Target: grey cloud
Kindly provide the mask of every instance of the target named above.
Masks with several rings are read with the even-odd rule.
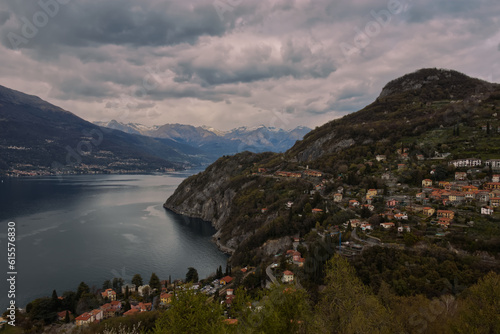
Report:
[[[0,26],[4,25],[9,19],[10,19],[11,15],[8,11],[0,11]]]

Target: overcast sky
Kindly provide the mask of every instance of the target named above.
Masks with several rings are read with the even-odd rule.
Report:
[[[389,80],[424,67],[452,68],[469,75],[496,82],[500,82],[500,2],[496,0],[355,0],[351,1],[295,0],[256,1],[246,0],[139,0],[5,0],[0,3],[0,85],[37,95],[90,121],[117,119],[121,121],[148,124],[182,123],[196,125],[208,125],[224,130],[245,125],[262,125],[290,128],[300,125],[314,127],[359,109],[372,102]]]

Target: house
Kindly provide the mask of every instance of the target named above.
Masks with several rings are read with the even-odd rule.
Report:
[[[495,183],[496,183],[500,182],[500,174],[495,174],[492,176],[492,180],[491,181]]]
[[[67,312],[69,316],[72,314],[71,311],[67,310],[63,311],[57,313],[57,317],[59,321],[64,321],[66,318],[66,314]]]
[[[160,304],[163,305],[167,305],[171,303],[173,294],[167,293],[161,293],[160,296]]]
[[[151,289],[149,285],[142,285],[144,286],[139,286],[138,288],[138,292],[140,296],[145,296],[143,295],[147,294],[151,293]]]
[[[484,185],[484,189],[488,189],[491,190],[496,189],[500,189],[500,182],[488,182],[490,183],[485,183]]]
[[[450,210],[438,210],[437,213],[437,217],[440,218],[446,218],[452,220],[454,217],[454,212]]]
[[[121,310],[122,306],[122,305],[121,301],[113,301],[110,303],[112,307],[116,310]]]
[[[337,203],[342,201],[342,199],[343,195],[341,193],[337,193],[335,194],[334,195],[334,202],[338,202]]]
[[[81,326],[90,324],[92,321],[92,315],[89,313],[86,312],[75,318],[75,322],[77,326]]]
[[[418,161],[422,161],[425,160],[424,155],[419,154],[419,155],[416,156]]]
[[[293,202],[289,201],[286,203],[286,207],[289,208],[291,208],[293,204]]]
[[[226,276],[221,279],[220,280],[220,284],[225,286],[226,285],[230,283],[233,279],[233,278],[229,276]]]
[[[500,159],[490,159],[492,160],[487,160],[485,163],[486,166],[490,166],[494,169],[500,169]]]
[[[228,296],[233,295],[234,291],[233,289],[227,289],[226,292],[227,297]]]
[[[422,181],[422,187],[432,187],[432,183],[433,183],[431,179],[425,179],[423,180]]]
[[[494,211],[493,207],[487,206],[486,207],[482,207],[481,210],[481,214],[484,215],[492,215]]]
[[[439,187],[444,188],[446,189],[448,185],[449,186],[450,184],[450,182],[446,181],[439,181],[438,183]],[[449,189],[451,188],[447,188]]]
[[[108,303],[103,305],[99,308],[103,311],[103,318],[105,319],[116,316],[118,310],[114,308],[111,304],[112,303]]]
[[[406,168],[406,164],[398,164],[397,167],[398,165],[398,170],[401,170]]]
[[[359,201],[352,199],[353,200],[349,200],[349,207],[350,207],[354,208],[359,206],[360,205]]]
[[[261,214],[262,212],[263,214],[267,212],[269,210],[266,208],[262,208],[261,210]]]
[[[455,180],[460,181],[468,180],[467,179],[467,173],[465,172],[455,172]]]
[[[416,194],[416,199],[418,200],[422,200],[426,197],[424,192],[421,192]]]
[[[376,155],[376,159],[378,162],[386,160],[386,155]]]
[[[395,225],[394,223],[390,222],[386,223],[382,223],[379,225],[385,229],[389,229],[394,227]]]
[[[303,173],[305,176],[317,177],[321,177],[323,175],[322,172],[319,171],[306,169]]]
[[[146,312],[151,310],[152,308],[152,303],[147,303],[141,302],[135,307],[138,309],[142,312]]]
[[[116,292],[112,289],[106,289],[105,291],[101,293],[101,294],[103,298],[107,298],[111,301],[117,300],[116,299]]]
[[[449,165],[453,165],[457,168],[462,167],[472,167],[481,166],[482,164],[482,160],[480,159],[472,158],[469,158],[465,159],[460,159],[454,160],[449,162]]]
[[[402,153],[401,155],[401,159],[404,160],[408,160],[409,158],[409,157],[408,153]]]
[[[293,257],[293,261],[296,262],[301,258],[301,253],[297,251],[295,251],[292,256]]]
[[[125,316],[131,316],[133,315],[141,312],[140,309],[135,308],[131,308],[130,310],[122,314]]]
[[[317,208],[313,208],[312,211],[312,213],[321,213],[324,211],[321,209]]]
[[[406,220],[408,219],[408,215],[405,213],[398,213],[394,215],[395,219],[400,220]]]
[[[411,230],[410,226],[408,225],[403,225],[403,227],[404,231],[409,233]]]
[[[366,198],[371,197],[371,198],[377,196],[377,189],[369,189],[367,192],[366,197],[368,197]]]
[[[398,201],[394,199],[391,199],[386,202],[386,206],[390,208],[393,208],[397,206],[399,202]]]
[[[364,204],[363,207],[368,209],[370,211],[374,211],[375,207],[373,205],[369,204]]]
[[[447,218],[443,218],[445,217],[438,219],[438,224],[439,224],[441,228],[448,228],[449,224],[450,226],[451,219]]]
[[[372,230],[372,228],[371,224],[368,224],[364,223],[366,224],[361,224],[361,230],[363,231]]]
[[[283,171],[279,171],[274,174],[277,176],[289,177],[296,178],[301,178],[302,176],[302,174],[298,172],[291,172]]]
[[[267,169],[265,168],[259,167],[258,170],[259,173],[266,173],[267,171]]]
[[[500,197],[494,197],[490,198],[490,206],[495,207],[500,207]]]
[[[476,200],[480,202],[488,202],[490,197],[489,195],[489,191],[485,190],[479,190],[476,194]]]
[[[284,270],[282,281],[285,283],[293,282],[294,278],[294,275],[292,271],[286,270],[285,272]]]
[[[424,215],[429,216],[429,217],[433,215],[434,215],[435,211],[435,209],[431,207],[424,207],[422,211]]]
[[[134,284],[127,284],[122,286],[122,293],[125,294],[126,292],[127,287],[129,290],[129,292],[135,291],[136,287]]]
[[[92,322],[100,322],[103,318],[103,310],[99,309],[95,309],[89,312],[89,313],[92,317]]]

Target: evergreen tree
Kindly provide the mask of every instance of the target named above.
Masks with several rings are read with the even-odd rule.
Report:
[[[190,267],[189,266],[188,271],[186,274],[186,279],[185,277],[186,282],[190,282],[195,283],[199,281],[198,273],[196,269],[192,267]]]
[[[149,284],[152,290],[156,289],[157,291],[161,291],[161,285],[160,281],[158,277],[155,273],[152,273],[151,278],[150,276]]]
[[[125,293],[125,297],[124,295],[125,300],[128,300],[130,295],[129,286],[126,286]]]
[[[103,283],[102,289],[105,290],[110,289],[108,288],[112,288],[112,285],[110,280],[105,280]]]
[[[134,284],[136,288],[135,287],[136,292],[138,291],[138,287],[143,285],[143,283],[142,276],[139,274],[135,274],[131,280],[132,284]]]
[[[52,302],[53,310],[56,311],[57,311],[60,305],[60,301],[57,294],[56,290],[53,290],[52,295]]]
[[[65,323],[69,323],[70,321],[69,313],[70,312],[66,311],[65,318]]]
[[[87,294],[90,293],[90,289],[88,285],[83,282],[81,282],[78,287],[77,290],[76,296],[75,300],[78,301],[81,297],[83,294]]]

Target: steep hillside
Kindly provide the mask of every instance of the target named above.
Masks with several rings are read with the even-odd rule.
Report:
[[[348,210],[333,202],[334,193],[347,188],[351,198],[364,202],[365,190],[375,188],[387,193],[399,192],[400,188],[392,188],[398,182],[417,188],[425,177],[442,180],[453,177],[453,168],[448,167],[448,161],[453,158],[500,159],[500,119],[497,112],[500,108],[500,86],[468,77],[455,71],[424,69],[392,81],[385,86],[380,97],[362,110],[326,124],[311,132],[284,154],[259,155],[248,153],[222,158],[203,172],[184,181],[163,206],[177,212],[211,221],[218,230],[216,237],[220,244],[234,249],[231,261],[238,264],[257,263],[271,254],[286,250],[286,239],[293,235],[307,235],[318,223],[325,229],[341,225],[356,215],[365,214],[356,210]],[[480,185],[488,171],[477,171],[474,177]],[[318,175],[306,172],[308,167],[321,171]],[[483,246],[487,249],[495,243],[496,237]],[[383,213],[383,198],[376,209]],[[378,162],[375,155],[384,155],[385,160]],[[295,174],[277,173],[280,171],[291,171]]]
[[[461,123],[471,126],[477,125],[476,120],[482,119],[488,111],[495,112],[497,107],[492,101],[490,110],[486,109],[479,111],[477,107],[485,104],[486,100],[494,101],[500,92],[500,86],[477,79],[471,78],[461,73],[451,70],[429,69],[423,69],[389,82],[383,89],[379,97],[371,104],[359,111],[330,122],[310,132],[299,142],[287,152],[287,157],[295,158],[299,161],[310,161],[355,145],[376,143],[382,141],[396,142],[404,136],[417,136],[427,131],[441,126],[446,127]]]

